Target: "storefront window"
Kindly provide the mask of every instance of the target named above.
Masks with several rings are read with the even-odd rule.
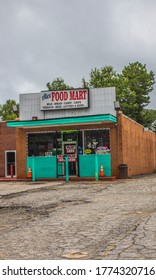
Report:
[[[102,129],[100,130],[84,130],[80,131],[72,130],[51,132],[35,133],[28,133],[28,156],[49,156],[62,155],[67,154],[66,149],[74,145],[75,145],[75,158],[77,158],[77,155],[86,154],[104,154],[110,152],[110,129]]]
[[[61,133],[59,132],[54,132],[52,133],[36,133],[28,134],[28,156],[41,156],[52,155],[56,155],[56,151],[58,151],[58,155],[62,153],[62,142]]]
[[[87,154],[101,154],[110,153],[110,130],[108,129],[104,129],[102,130],[92,130],[84,131],[84,153]]]

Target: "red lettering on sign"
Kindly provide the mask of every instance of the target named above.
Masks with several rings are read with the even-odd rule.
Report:
[[[79,99],[83,99],[83,91],[80,90],[79,93]]]
[[[74,92],[76,91],[70,91],[70,100],[75,100],[74,97]]]
[[[77,91],[74,90],[72,91],[70,91],[70,100],[79,100],[86,99],[86,90],[75,90]]]
[[[83,99],[86,99],[86,90],[83,90]]]
[[[56,92],[55,96],[55,100],[58,101],[59,101],[59,92]]]
[[[79,98],[79,92],[77,90],[75,94],[75,99],[78,100]]]
[[[67,100],[68,98],[68,92],[65,91],[64,94],[64,100]]]
[[[54,101],[55,93],[56,92],[52,92],[52,101]]]
[[[68,99],[68,92],[64,91],[59,91],[61,92],[55,91],[53,92],[52,93],[52,101],[64,101]]]

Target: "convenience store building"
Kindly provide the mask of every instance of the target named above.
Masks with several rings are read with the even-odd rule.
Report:
[[[20,121],[8,121],[8,128],[16,128],[16,162],[17,178],[23,179],[27,177],[29,168],[31,168],[34,180],[39,179],[47,179],[61,178],[65,177],[68,172],[69,180],[73,177],[84,178],[99,178],[101,165],[102,166],[106,177],[119,176],[119,170],[118,166],[121,164],[127,164],[128,168],[128,174],[133,175],[143,173],[152,173],[156,168],[156,148],[155,150],[156,141],[155,134],[125,116],[119,111],[115,110],[114,103],[116,100],[115,88],[101,88],[97,89],[74,89],[62,91],[46,91],[38,93],[25,94],[21,94],[19,99],[20,103]]]

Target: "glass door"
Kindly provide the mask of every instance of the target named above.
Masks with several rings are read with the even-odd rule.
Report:
[[[62,140],[63,140],[62,144],[62,148],[63,154],[64,156],[68,156],[69,166],[69,175],[74,176],[74,175],[78,175],[77,152],[77,144],[78,134],[77,130],[67,130],[62,132]]]
[[[5,151],[5,176],[8,177],[15,177],[16,175],[16,151]]]
[[[64,155],[67,156],[68,156],[69,166],[69,175],[77,175],[77,142],[73,142],[75,141],[71,142],[64,142],[63,145]]]

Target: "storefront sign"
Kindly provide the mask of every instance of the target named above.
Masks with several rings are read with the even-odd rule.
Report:
[[[100,146],[102,147],[98,147],[96,150],[96,154],[105,154],[110,152],[110,149],[109,148],[105,146]]]
[[[71,162],[76,162],[77,160],[76,154],[70,154],[68,157],[68,161]]]
[[[84,152],[86,154],[91,154],[92,152],[92,150],[90,149],[85,149]]]
[[[64,162],[65,161],[64,156],[65,155],[57,155],[57,161],[60,162]]]
[[[66,154],[69,154],[74,153],[75,155],[76,151],[76,145],[67,145],[66,148]]]
[[[89,106],[89,90],[87,89],[76,89],[72,90],[58,91],[53,91],[41,92],[41,110],[51,110],[70,109],[77,109],[88,108]]]
[[[68,162],[76,162],[77,161],[77,157],[76,154],[69,154],[68,157]],[[57,162],[65,162],[65,156],[67,155],[57,155]]]

